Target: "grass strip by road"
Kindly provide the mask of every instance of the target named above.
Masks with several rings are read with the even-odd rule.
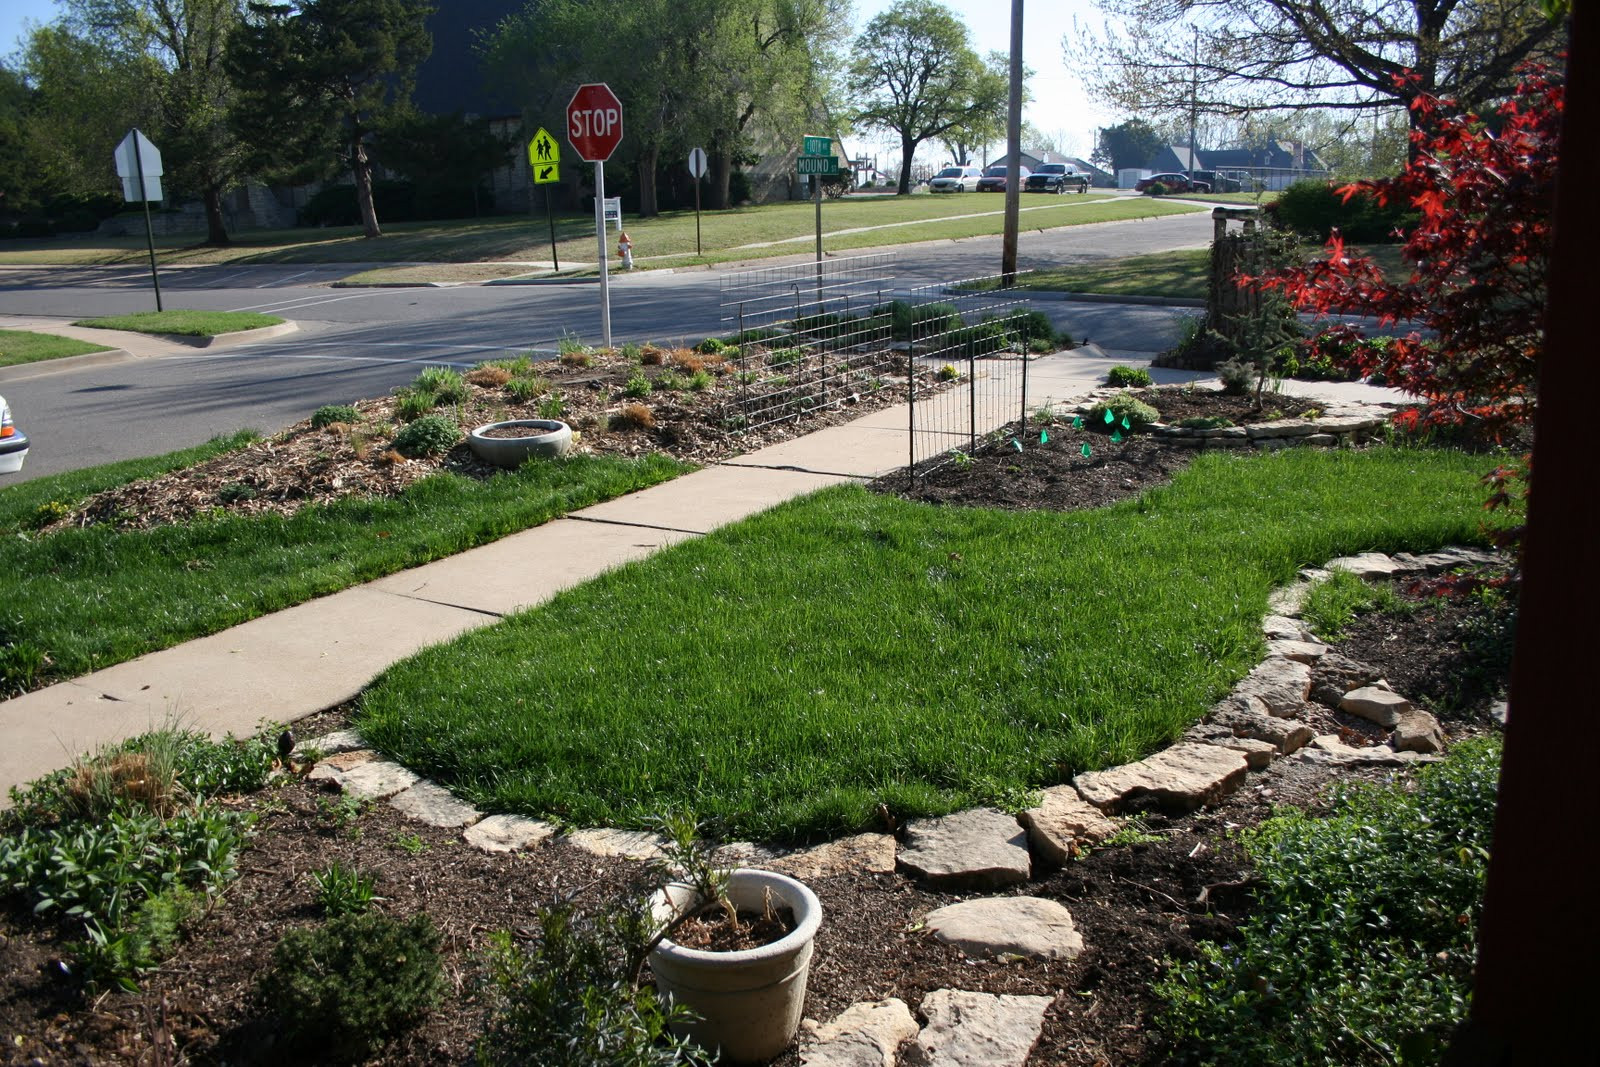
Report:
[[[39,536],[36,525],[89,494],[176,462],[171,457],[148,466],[128,465],[43,479],[0,490],[0,572],[9,575],[6,599],[0,611],[0,695],[44,681],[77,676],[400,570],[469,549],[567,513],[677,476],[691,468],[668,457],[655,455],[636,460],[578,455],[559,462],[533,464],[480,481],[446,473],[420,480],[395,499],[346,499],[326,507],[309,506],[292,517],[235,515],[143,530],[119,530],[103,524]]]
[[[110,350],[107,346],[51,334],[13,330],[0,330],[0,367],[17,365]]]
[[[240,232],[226,248],[193,245],[189,236],[159,239],[157,254],[164,265],[291,263],[479,264],[499,261],[540,262],[551,259],[548,227],[543,216],[503,216],[489,219],[387,224],[384,237],[368,240],[354,227]],[[808,251],[802,239],[815,232],[815,206],[809,202],[779,202],[701,213],[701,255],[696,255],[694,211],[672,210],[650,219],[628,216],[624,222],[642,265],[654,256],[653,267],[762,258]],[[856,196],[823,203],[824,245],[828,251],[999,233],[1001,198],[976,195]],[[1155,203],[1151,198],[1086,196],[1024,198],[1024,228],[1032,229],[1196,211],[1193,205]],[[20,240],[0,241],[0,264],[122,265],[141,262],[146,254],[143,240],[97,236],[53,241],[47,246]],[[563,263],[593,263],[597,248],[592,214],[559,214],[555,220],[557,256]],[[840,234],[866,227],[887,227],[867,234]],[[407,277],[416,281],[462,279]],[[793,239],[798,243],[760,247]]]
[[[1176,737],[1263,655],[1260,621],[1271,589],[1291,580],[1299,567],[1360,550],[1423,550],[1481,539],[1483,456],[1392,448],[1360,453],[1302,450],[1251,456],[1203,455],[1170,485],[1113,508],[1069,513],[937,508],[845,487],[804,498],[586,583],[537,608],[392,666],[363,695],[357,724],[369,742],[483,807],[588,825],[643,827],[663,811],[691,809],[734,835],[776,840],[858,829],[875,822],[879,802],[901,816],[943,813],[982,803],[1015,808],[1032,789],[1139,756]]]
[[[279,317],[250,312],[235,312],[171,309],[158,312],[146,312],[81,320],[72,324],[80,327],[118,330],[154,334],[206,337],[261,328],[281,324],[284,320]]]
[[[1031,272],[1018,280],[1018,288],[1039,291],[1053,291],[1105,295],[1152,296],[1205,299],[1208,287],[1209,249],[1184,249],[1117,259],[1097,260]],[[1365,246],[1349,246],[1350,255],[1369,255],[1387,275],[1404,270],[1400,245],[1382,244]],[[1308,250],[1307,257],[1312,258],[1318,250]]]

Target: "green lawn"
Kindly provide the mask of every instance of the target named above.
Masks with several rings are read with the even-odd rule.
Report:
[[[264,263],[536,263],[551,259],[547,225],[542,215],[386,225],[384,238],[365,240],[358,227],[242,232],[228,248],[216,249],[183,244],[189,238],[166,238],[158,246],[159,259],[168,264],[241,262]],[[692,210],[669,211],[654,219],[624,218],[642,268],[760,258],[809,251],[815,230],[815,206],[809,202],[783,202],[701,214],[703,256],[695,255],[695,216]],[[830,251],[1002,232],[1002,197],[969,195],[857,196],[823,203],[824,248]],[[1022,227],[1032,229],[1196,211],[1193,206],[1090,195],[1023,199]],[[0,264],[82,264],[135,262],[145,253],[142,239],[97,237],[54,242],[46,249],[25,241],[0,241]],[[557,255],[563,264],[594,263],[597,251],[592,214],[557,216]],[[889,227],[862,233],[840,233],[864,227]],[[606,243],[614,254],[615,230]]]
[[[0,330],[0,367],[50,360],[94,352],[109,351],[109,347],[75,339],[28,331]]]
[[[77,676],[417,564],[454,554],[566,513],[677,476],[690,468],[660,454],[636,460],[578,456],[556,463],[532,464],[481,482],[451,474],[431,475],[390,501],[352,498],[327,507],[309,506],[288,520],[273,516],[228,516],[173,526],[120,531],[103,524],[37,536],[38,520],[105,488],[200,461],[208,454],[248,443],[249,434],[170,457],[33,480],[0,490],[0,572],[9,576],[0,629],[0,696],[43,681]]]
[[[73,324],[80,327],[119,330],[153,334],[167,334],[204,337],[243,331],[281,324],[284,320],[280,317],[248,312],[234,312],[169,309],[158,312],[147,312],[81,320]]]
[[[1019,287],[1034,290],[1113,295],[1157,296],[1204,299],[1207,291],[1209,249],[1184,249],[1112,260],[1101,260],[1033,272],[1019,282]],[[1350,254],[1369,254],[1386,273],[1402,270],[1401,246],[1392,244],[1349,247]],[[1307,249],[1308,256],[1315,255],[1316,249]]]
[[[941,813],[983,803],[1017,806],[1029,790],[1140,755],[1176,737],[1258,660],[1267,594],[1305,565],[1361,550],[1420,550],[1481,539],[1483,456],[1395,448],[1358,453],[1297,450],[1253,456],[1203,455],[1171,485],[1110,509],[1065,513],[936,508],[845,487],[802,499],[587,583],[537,609],[418,655],[389,669],[363,696],[357,723],[368,741],[482,806],[583,824],[640,827],[667,809],[691,809],[735,835],[780,839],[852,830],[874,823],[879,802],[901,815]]]

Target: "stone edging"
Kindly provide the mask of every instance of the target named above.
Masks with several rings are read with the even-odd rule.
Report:
[[[1381,406],[1356,402],[1331,400],[1325,404],[1320,415],[1313,419],[1289,418],[1241,426],[1195,429],[1156,422],[1147,427],[1146,432],[1173,445],[1205,449],[1236,449],[1249,447],[1270,450],[1296,445],[1330,447],[1359,444],[1374,436],[1389,420],[1390,410]],[[1094,391],[1072,409],[1075,414],[1088,414],[1095,405],[1124,390],[1120,388],[1102,388]]]
[[[1315,639],[1299,619],[1308,591],[1340,570],[1365,579],[1443,572],[1459,566],[1497,562],[1493,554],[1472,548],[1451,548],[1423,555],[1369,553],[1302,570],[1296,583],[1273,593],[1262,627],[1268,656],[1175,745],[1133,763],[1079,775],[1069,784],[1044,789],[1040,804],[1017,817],[985,807],[906,823],[901,843],[890,833],[863,833],[787,854],[745,842],[724,846],[717,859],[728,865],[761,866],[805,880],[837,874],[904,872],[938,889],[991,891],[1028,882],[1036,869],[1053,869],[1117,833],[1120,813],[1145,810],[1190,811],[1221,800],[1274,760],[1289,757],[1339,766],[1400,766],[1439,759],[1445,742],[1438,720],[1391,690],[1386,680]],[[986,1065],[1022,1067],[1042,1031],[1051,997],[1008,996],[942,988],[926,994],[919,1009],[928,1022],[920,1027],[906,1003],[895,998],[853,1004],[828,1024],[802,1023],[803,1061],[810,1065],[896,1064],[900,1047],[911,1040],[924,1060],[983,1041]],[[409,817],[439,828],[462,828],[465,841],[484,851],[505,852],[537,847],[560,832],[553,824],[517,816],[484,814],[443,788],[365,748],[355,731],[340,731],[303,744],[327,753],[308,774],[364,799],[383,799]],[[972,958],[1072,959],[1084,946],[1065,906],[1040,898],[1012,895],[964,900],[923,916],[926,931]],[[646,859],[658,856],[663,840],[647,832],[603,829],[571,830],[562,840],[597,856]],[[1391,733],[1387,743],[1368,747],[1349,746],[1337,734],[1315,735],[1304,716],[1318,705],[1368,719]]]

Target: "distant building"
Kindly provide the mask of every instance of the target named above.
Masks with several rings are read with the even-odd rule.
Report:
[[[1325,178],[1331,173],[1315,152],[1300,142],[1270,140],[1253,148],[1220,150],[1197,149],[1192,156],[1188,146],[1167,146],[1158,151],[1148,165],[1148,172],[1189,172],[1193,170],[1218,171],[1245,181],[1248,189],[1252,181],[1267,190],[1280,190],[1303,178]]]

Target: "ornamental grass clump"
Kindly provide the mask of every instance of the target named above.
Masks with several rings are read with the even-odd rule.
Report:
[[[1138,399],[1128,392],[1120,392],[1095,404],[1083,418],[1088,429],[1108,431],[1137,432],[1159,421],[1160,415],[1158,410]]]

